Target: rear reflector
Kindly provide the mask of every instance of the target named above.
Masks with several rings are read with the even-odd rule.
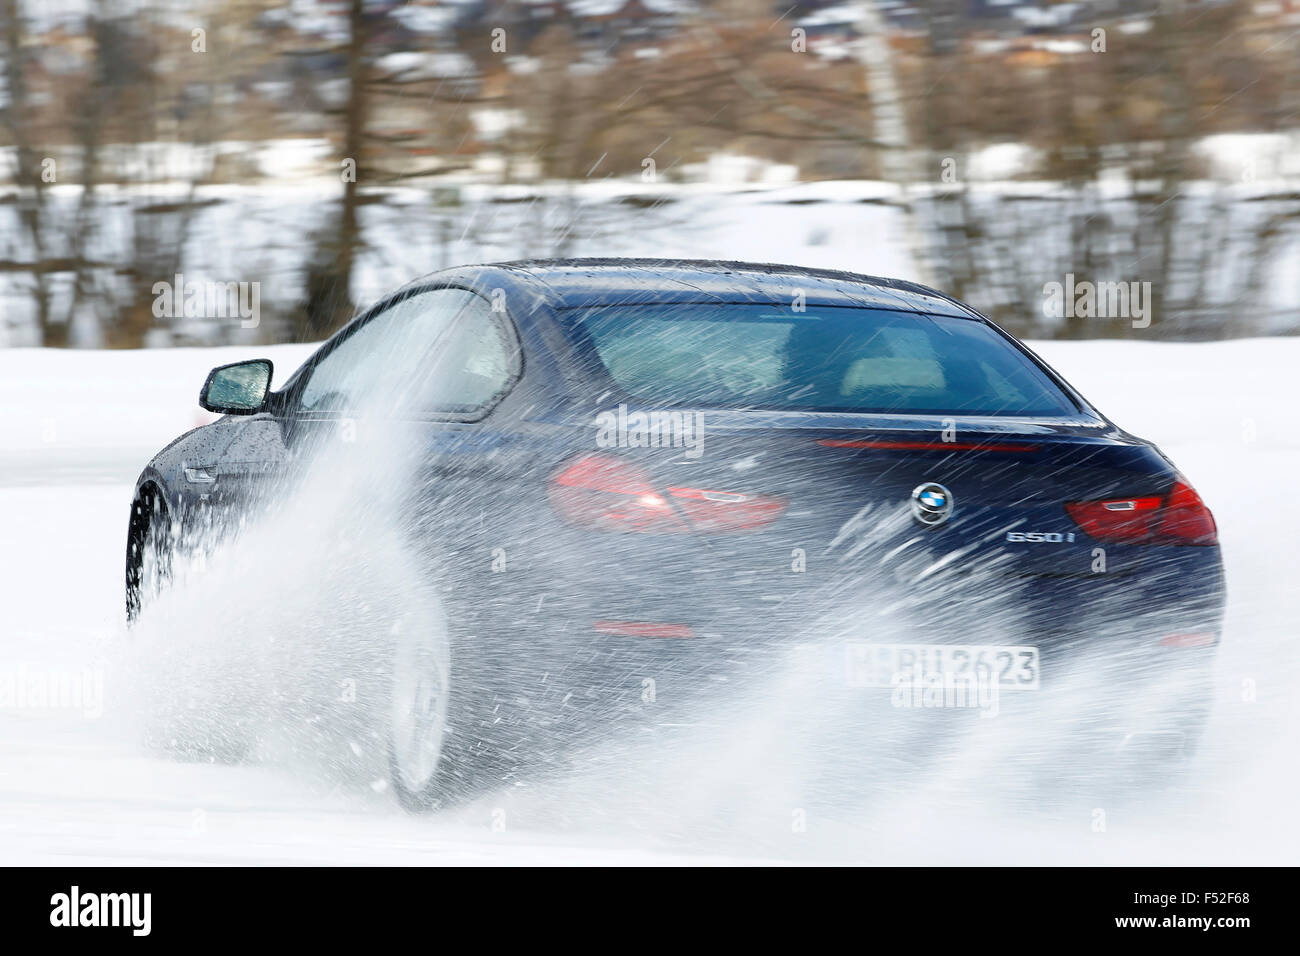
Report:
[[[1217,530],[1211,513],[1194,490],[1180,476],[1167,496],[1150,496],[1066,503],[1065,510],[1082,530],[1094,539],[1124,543],[1194,545],[1204,546],[1217,544]]]
[[[1177,647],[1199,647],[1210,646],[1216,643],[1217,635],[1212,632],[1189,632],[1169,634],[1163,637],[1159,642],[1160,646]]]
[[[837,448],[860,448],[902,450],[934,450],[938,451],[971,450],[1005,452],[1033,452],[1038,450],[1039,445],[979,442],[908,441],[823,439],[818,441],[820,445]]]
[[[649,622],[597,621],[591,626],[599,632],[617,636],[632,636],[636,637],[690,639],[694,637],[693,630],[687,625]]]
[[[592,529],[667,534],[694,532],[721,533],[748,530],[771,523],[786,509],[784,499],[738,492],[686,487],[654,488],[647,472],[641,466],[608,455],[589,455],[574,461],[553,477],[547,491],[552,505],[568,523]]]

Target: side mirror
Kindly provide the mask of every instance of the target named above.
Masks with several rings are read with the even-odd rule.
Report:
[[[265,359],[256,359],[217,367],[209,373],[200,394],[199,403],[204,409],[219,413],[237,415],[251,415],[262,411],[265,406],[273,371],[272,361]]]

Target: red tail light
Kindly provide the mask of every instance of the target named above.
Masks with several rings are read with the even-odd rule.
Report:
[[[592,625],[596,631],[609,635],[657,638],[691,639],[695,636],[690,625],[648,622],[596,621]]]
[[[1213,632],[1187,632],[1185,633],[1175,633],[1164,636],[1158,643],[1162,646],[1173,647],[1200,647],[1211,646],[1217,643],[1217,634]]]
[[[962,450],[1025,453],[1036,452],[1040,446],[1033,444],[985,442],[867,440],[823,439],[818,441],[819,445],[835,448],[903,450],[958,451]]]
[[[1160,530],[1161,536],[1177,543],[1200,545],[1217,545],[1217,528],[1211,512],[1194,489],[1180,479],[1176,481],[1167,501],[1165,520]]]
[[[693,488],[671,487],[666,489],[696,531],[719,533],[757,528],[771,523],[785,510],[785,502],[778,498]]]
[[[1065,505],[1066,511],[1085,533],[1098,540],[1131,543],[1156,543],[1182,545],[1217,545],[1217,529],[1211,513],[1191,486],[1179,477],[1166,497],[1155,496],[1083,502],[1070,502]]]
[[[612,456],[590,455],[571,463],[553,478],[548,489],[548,495],[553,507],[570,523],[594,529],[669,534],[690,532],[721,533],[752,529],[770,523],[784,511],[785,503],[782,499],[742,493],[683,487],[668,487],[661,492],[654,488],[647,473],[639,466]]]

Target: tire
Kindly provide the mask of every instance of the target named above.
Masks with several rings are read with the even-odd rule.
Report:
[[[162,592],[171,581],[174,545],[171,517],[160,495],[151,491],[144,491],[132,504],[128,535],[126,569],[126,612],[128,623],[134,622],[147,605]]]
[[[431,634],[407,626],[397,634],[392,657],[391,687],[387,721],[389,780],[399,803],[410,812],[424,812],[442,805],[447,799],[448,758],[446,744],[451,694],[451,643],[446,631],[445,613],[440,613]]]
[[[420,617],[418,626],[403,625],[394,636],[386,732],[389,783],[400,805],[410,813],[425,813],[442,809],[481,794],[498,775],[494,743],[486,736],[494,728],[492,711],[496,697],[490,681],[486,681],[472,614],[440,594],[432,594],[431,607]]]
[[[543,771],[539,757],[554,750],[549,737],[536,726],[537,712],[522,698],[527,676],[518,666],[520,656],[484,606],[483,595],[472,587],[444,587],[431,597],[433,606],[420,620],[419,628],[401,627],[394,636],[386,730],[389,784],[401,807],[412,813],[427,813],[468,801],[501,786],[515,786]]]

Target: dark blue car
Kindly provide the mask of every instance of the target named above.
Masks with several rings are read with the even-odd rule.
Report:
[[[144,468],[130,515],[126,580],[127,615],[137,617],[163,581],[176,550],[209,547],[258,511],[292,497],[303,474],[376,421],[402,436],[403,532],[425,558],[447,634],[403,633],[388,650],[382,707],[393,788],[404,806],[423,809],[497,779],[553,745],[557,728],[619,728],[620,715],[703,713],[724,689],[766,686],[799,648],[826,664],[827,694],[882,698],[896,710],[984,708],[990,696],[1017,710],[1040,708],[1091,749],[1153,742],[1179,752],[1193,745],[1209,704],[1204,682],[1220,634],[1225,592],[1214,518],[1189,483],[1154,445],[1119,429],[1017,340],[962,303],[913,283],[825,270],[722,262],[596,259],[519,262],[448,269],[385,297],[322,345],[279,391],[270,391],[271,362],[258,359],[213,370],[199,402],[224,418],[180,437]],[[1067,714],[1050,702],[1069,677]]]

